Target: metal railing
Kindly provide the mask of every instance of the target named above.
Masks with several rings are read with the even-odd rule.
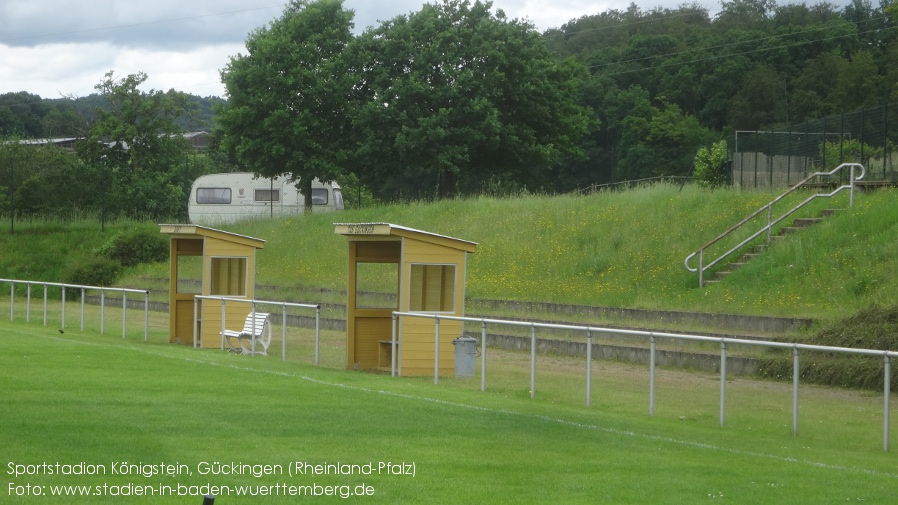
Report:
[[[255,321],[256,306],[261,305],[280,306],[282,310],[281,316],[282,338],[282,361],[286,361],[287,343],[287,307],[315,309],[314,365],[319,367],[320,357],[320,320],[321,308],[320,304],[309,304],[271,301],[220,296],[206,296],[196,295],[194,299],[194,321],[200,321],[204,327],[204,322],[200,316],[198,300],[221,300],[221,350],[225,351],[226,302],[251,304],[251,312]],[[193,348],[198,347],[197,328],[194,324],[193,333]],[[255,355],[256,338],[254,330],[251,340],[251,355]]]
[[[691,272],[699,272],[699,287],[704,286],[704,272],[766,232],[768,245],[771,240],[773,227],[815,199],[832,197],[844,190],[849,190],[849,207],[853,207],[855,185],[856,181],[863,179],[865,172],[864,166],[857,163],[844,163],[828,172],[817,172],[809,176],[776,198],[710,241],[684,259],[684,267]],[[850,168],[849,183],[838,187],[830,193],[819,193],[809,197],[791,209],[774,219],[772,213],[773,206],[814,178],[822,176],[832,176],[844,168]],[[707,249],[746,224],[766,210],[767,214],[766,225],[735,246],[706,264],[704,254]],[[696,256],[698,256],[698,267],[691,267],[689,263]],[[856,175],[855,168],[860,168],[860,175]]]
[[[149,290],[91,286],[48,282],[5,279],[0,279],[0,283],[10,283],[10,321],[14,320],[15,296],[15,288],[17,284],[27,285],[26,306],[26,323],[31,321],[31,312],[32,286],[43,286],[43,324],[47,327],[48,317],[48,287],[56,287],[61,289],[61,330],[66,329],[66,288],[80,290],[80,330],[84,331],[85,313],[85,292],[90,291],[100,291],[100,333],[104,334],[105,326],[106,292],[120,293],[122,297],[122,339],[126,337],[127,317],[127,293],[144,294],[144,341],[148,341],[149,315]]]
[[[424,313],[395,311],[393,315],[392,343],[393,353],[391,376],[401,376],[401,331],[397,331],[403,317],[434,319],[434,384],[439,382],[439,321],[446,320],[479,323],[481,327],[481,391],[486,391],[487,363],[487,324],[523,327],[529,327],[531,335],[530,354],[530,397],[534,398],[537,391],[536,377],[537,355],[537,329],[557,329],[582,332],[586,338],[585,390],[587,407],[591,406],[592,386],[592,361],[593,333],[608,333],[647,338],[650,347],[649,415],[653,416],[655,412],[655,376],[656,342],[658,338],[687,341],[719,343],[720,349],[720,392],[719,421],[721,426],[725,425],[727,345],[740,345],[787,349],[793,350],[792,411],[793,436],[798,436],[799,411],[798,407],[800,351],[809,351],[852,354],[870,356],[881,356],[884,360],[884,400],[883,451],[889,451],[889,439],[891,382],[891,359],[898,356],[898,352],[892,351],[823,346],[793,343],[659,332],[613,328],[543,323],[440,315]]]

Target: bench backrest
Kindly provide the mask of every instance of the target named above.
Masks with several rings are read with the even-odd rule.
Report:
[[[269,313],[255,312],[255,318],[252,312],[247,316],[242,333],[246,335],[254,335],[258,337],[262,336],[263,330],[269,319]]]

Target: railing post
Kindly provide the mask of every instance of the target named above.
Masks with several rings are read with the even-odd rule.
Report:
[[[889,355],[885,353],[884,358],[884,422],[883,445],[883,450],[888,452],[889,448],[890,409],[890,396],[891,392],[890,388],[891,378],[891,360]]]
[[[590,329],[586,329],[587,347],[586,357],[587,361],[586,374],[587,374],[586,381],[586,406],[591,407],[591,388],[592,366],[592,333]]]
[[[31,294],[31,290],[32,286],[30,282],[27,284],[27,288],[26,311],[26,322],[30,322],[30,318]],[[12,304],[13,298],[11,295],[11,302]],[[11,309],[12,312],[12,306]]]
[[[726,386],[726,366],[727,356],[726,341],[721,340],[720,344],[721,350],[720,375],[720,411],[719,416],[720,426],[723,427],[725,423]]]
[[[767,245],[769,246],[772,240],[772,224],[771,226],[772,218],[772,204],[769,203],[767,206]]]
[[[47,300],[48,292],[47,285],[45,282],[43,285],[43,325],[47,327]]]
[[[100,332],[102,336],[105,332],[105,289],[101,288],[101,294],[100,319],[101,317],[100,326]]]
[[[481,320],[481,391],[485,391],[486,377],[486,366],[487,340],[486,324],[485,320]]]
[[[435,339],[434,362],[434,384],[438,384],[439,370],[439,354],[440,332],[440,322],[439,317],[435,317]]]
[[[221,336],[220,345],[221,351],[225,351],[225,342],[226,338],[225,334],[226,326],[226,302],[223,297],[221,300]],[[196,347],[196,341],[193,346]]]
[[[80,313],[80,329],[83,333],[84,330],[85,310],[85,288],[81,287]]]
[[[286,329],[287,325],[287,306],[282,304],[282,361],[286,361],[286,349],[287,333]],[[318,366],[318,350],[317,339],[316,337],[315,352],[315,365]],[[316,315],[316,326],[317,324],[317,313]]]
[[[144,341],[147,342],[148,340],[149,316],[149,291],[146,291],[145,294],[144,307],[145,311],[144,326],[145,324],[144,330],[145,329]]]
[[[703,257],[704,249],[699,250],[699,264],[698,268],[699,278],[699,287],[702,288],[703,286],[703,276],[704,270]]]
[[[530,393],[531,399],[535,397],[535,393],[536,357],[536,349],[537,345],[536,332],[535,324],[531,324],[531,376]]]
[[[66,286],[62,284],[61,289],[61,329],[65,329],[66,325],[65,316],[66,294]]]
[[[10,286],[10,321],[14,321],[14,303],[15,287],[15,283],[11,281]],[[29,287],[30,289],[30,284]]]
[[[655,367],[656,341],[654,335],[650,334],[650,375],[649,408],[649,415],[654,417],[655,395]]]
[[[126,339],[126,315],[127,305],[126,292],[122,291],[122,339]]]
[[[316,307],[315,326],[315,365],[319,367],[320,331],[320,319],[321,307],[319,303]]]
[[[392,314],[391,345],[391,364],[390,362],[391,370],[391,378],[396,376],[397,355],[396,351],[397,337],[397,326],[398,316],[394,313]]]
[[[850,178],[849,201],[849,208],[853,208],[854,197],[855,187],[855,166],[853,163],[850,167]]]
[[[197,296],[193,296],[193,312],[191,321],[192,325],[192,344],[194,349],[197,348],[198,335],[197,334],[197,327],[198,305],[198,300]],[[224,338],[223,334],[221,338]]]
[[[251,356],[255,357],[256,339],[256,335],[255,331],[256,325],[256,305],[255,301],[251,301],[252,324],[251,347]]]
[[[793,347],[793,435],[798,436],[798,422],[799,410],[798,400],[799,378],[800,371],[799,352],[797,345]]]

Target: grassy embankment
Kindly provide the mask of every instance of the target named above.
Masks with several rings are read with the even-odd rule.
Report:
[[[855,206],[781,242],[719,284],[699,289],[696,274],[684,270],[683,259],[691,252],[776,196],[766,192],[727,190],[707,191],[692,187],[661,185],[632,191],[581,196],[460,199],[241,223],[221,228],[267,240],[258,258],[257,283],[274,288],[260,290],[260,297],[308,302],[344,302],[346,275],[346,238],[334,234],[333,222],[389,222],[478,242],[480,250],[469,257],[467,292],[469,311],[478,311],[476,300],[515,300],[580,305],[827,319],[849,315],[871,305],[890,305],[898,302],[898,269],[898,200],[894,191],[885,190],[857,195]],[[68,261],[90,253],[124,226],[156,226],[151,223],[118,223],[101,234],[97,223],[80,222],[71,224],[19,223],[15,235],[0,235],[0,276],[25,279],[58,280]],[[155,264],[128,269],[120,284],[149,289],[165,300],[167,265]],[[847,195],[833,201],[815,202],[804,217],[828,206],[847,208]]]

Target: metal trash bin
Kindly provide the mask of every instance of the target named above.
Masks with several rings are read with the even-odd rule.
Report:
[[[474,376],[476,356],[477,352],[476,347],[477,343],[477,339],[470,337],[462,337],[455,338],[452,343],[455,347],[455,374],[456,378],[469,378]]]

